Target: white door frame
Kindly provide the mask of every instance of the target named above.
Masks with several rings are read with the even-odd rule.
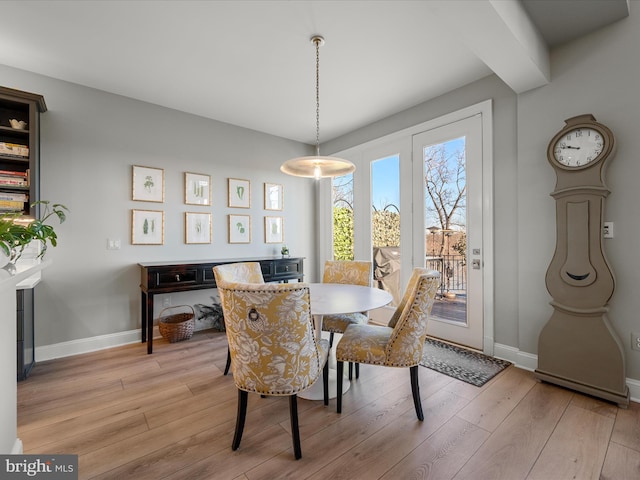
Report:
[[[483,193],[482,197],[483,225],[483,237],[482,241],[483,257],[482,271],[484,288],[483,295],[483,352],[488,355],[494,355],[494,255],[493,206],[493,135],[492,103],[490,99],[479,103],[371,141],[343,151],[331,154],[353,161],[356,166],[354,174],[354,199],[370,198],[370,193],[366,194],[360,189],[365,189],[369,193],[370,183],[369,174],[370,170],[369,161],[362,153],[372,150],[379,151],[386,145],[407,142],[411,144],[413,135],[480,114],[482,119],[482,171]],[[331,179],[319,180],[318,189],[318,253],[316,267],[321,273],[324,261],[332,258],[332,214]],[[355,228],[354,251],[356,258],[371,258],[371,248],[368,252],[360,251],[367,243],[370,247],[371,238],[370,229],[365,227],[366,232]],[[410,172],[412,167],[403,166],[402,156],[400,179],[402,185],[413,185]],[[405,289],[412,268],[402,268],[402,288]],[[362,212],[363,218],[370,218],[370,202]],[[418,237],[415,227],[423,227],[424,221],[418,226],[410,226],[413,232],[411,236],[414,240]],[[424,244],[424,228],[421,228],[421,240]],[[403,248],[404,257],[409,257],[407,249]],[[368,232],[367,236],[361,239],[360,235]],[[356,204],[356,218],[359,208]],[[406,260],[414,264],[412,258]],[[402,227],[401,235],[406,231]],[[358,224],[363,226],[364,220]]]

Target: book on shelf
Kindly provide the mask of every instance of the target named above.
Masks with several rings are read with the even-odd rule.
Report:
[[[18,211],[23,209],[24,207],[24,202],[20,201],[8,200],[0,200],[0,209],[6,211],[10,211],[14,210]]]
[[[18,157],[23,158],[29,158],[29,148],[27,145],[17,144],[5,142],[0,142],[0,154],[5,155]]]
[[[4,170],[0,170],[0,176],[22,177],[26,178],[28,176],[28,172],[26,171],[20,171]]]
[[[16,192],[4,192],[0,191],[0,201],[4,200],[11,201],[27,202],[28,200],[28,193]]]
[[[29,186],[29,180],[25,177],[14,177],[4,176],[0,175],[0,185],[5,186],[18,186],[25,187]]]

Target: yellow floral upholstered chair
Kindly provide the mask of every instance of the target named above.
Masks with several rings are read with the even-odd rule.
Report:
[[[259,262],[238,262],[240,263],[223,264],[214,268],[214,275],[217,283],[219,281],[264,284],[264,280]],[[227,375],[230,369],[231,357],[228,350],[224,374]]]
[[[340,379],[344,371],[344,362],[353,362],[393,367],[408,367],[410,371],[411,385],[415,409],[419,421],[424,419],[419,391],[418,370],[427,331],[427,323],[440,280],[440,273],[422,268],[415,268],[402,300],[387,326],[363,325],[352,325],[348,327],[336,347],[337,374]],[[337,383],[337,412],[341,414],[342,400],[342,382]]]
[[[309,286],[303,283],[281,284],[267,284],[229,283],[218,280],[217,284],[221,299],[228,341],[232,360],[231,365],[234,381],[238,390],[238,409],[235,433],[232,445],[233,451],[239,447],[244,427],[249,392],[267,396],[289,396],[291,426],[295,459],[301,458],[301,452],[297,408],[297,393],[307,389],[316,382],[322,371],[324,391],[324,403],[328,406],[328,369],[327,356],[329,349],[328,340],[316,341],[310,308]]]
[[[326,261],[324,266],[323,283],[329,283],[348,284],[366,286],[372,286],[372,262],[358,261]],[[334,315],[324,315],[322,324],[323,331],[330,332],[330,346],[333,346],[334,333],[343,333],[349,325],[356,324],[367,324],[369,319],[367,312],[357,312],[353,313]],[[353,363],[349,363],[349,379],[352,379],[353,371]],[[359,377],[359,368],[356,363],[356,377]]]

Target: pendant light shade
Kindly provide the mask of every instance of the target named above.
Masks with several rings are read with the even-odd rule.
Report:
[[[319,147],[320,142],[319,131],[320,106],[319,103],[319,49],[324,43],[324,38],[317,35],[311,38],[311,42],[315,45],[316,55],[316,155],[300,157],[289,160],[282,164],[280,168],[282,172],[293,176],[313,178],[317,179],[331,177],[341,176],[355,171],[355,165],[351,162],[347,160],[335,157],[325,156],[320,156]]]
[[[305,157],[300,157],[289,160],[282,164],[281,171],[290,175],[302,177],[312,177],[317,179],[322,178],[341,176],[355,171],[355,165],[350,161],[335,157],[323,156],[307,156]]]

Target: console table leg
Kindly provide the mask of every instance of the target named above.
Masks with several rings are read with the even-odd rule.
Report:
[[[144,343],[146,342],[147,332],[146,328],[147,322],[146,323],[147,317],[147,305],[146,294],[143,292],[141,292],[141,342]]]
[[[147,300],[146,307],[147,313],[146,313],[147,343],[147,353],[152,354],[153,344],[153,294],[147,294]]]

